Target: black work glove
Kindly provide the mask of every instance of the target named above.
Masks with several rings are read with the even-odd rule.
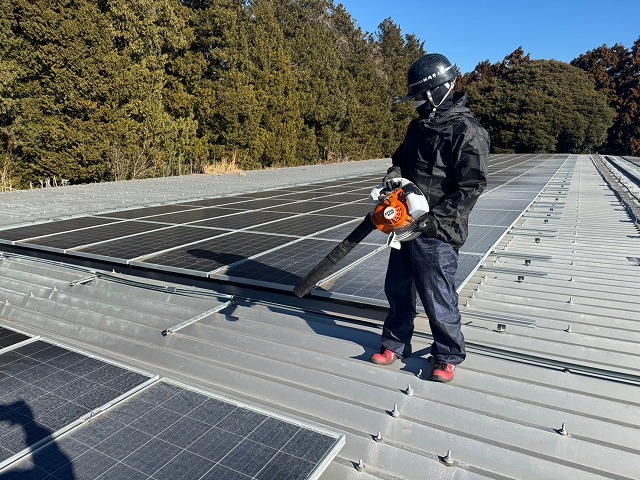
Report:
[[[382,183],[386,190],[392,190],[400,186],[400,179],[402,178],[400,166],[391,166],[387,171],[386,176],[382,179]]]
[[[437,223],[432,215],[427,214],[418,219],[418,230],[424,235],[430,237],[435,237],[437,232]]]

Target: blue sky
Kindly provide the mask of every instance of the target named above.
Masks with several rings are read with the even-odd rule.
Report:
[[[414,33],[425,45],[427,52],[444,54],[465,73],[473,70],[478,63],[486,59],[494,63],[500,60],[520,46],[535,59],[552,59],[569,62],[579,55],[604,44],[612,46],[618,43],[630,48],[640,35],[640,0],[527,0],[495,0],[483,1],[459,0],[455,1],[407,0],[342,0],[334,3],[342,3],[363,30],[373,33],[385,18],[391,17],[404,34]]]

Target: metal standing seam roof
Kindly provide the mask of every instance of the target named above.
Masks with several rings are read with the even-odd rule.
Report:
[[[92,276],[88,271],[62,263],[8,255],[0,261],[0,325],[44,337],[252,405],[344,433],[347,441],[321,479],[356,479],[491,478],[550,479],[637,478],[640,467],[640,362],[638,358],[640,331],[637,285],[640,279],[640,237],[637,225],[599,172],[595,157],[572,154],[524,213],[496,245],[458,293],[470,353],[451,384],[437,384],[418,378],[419,371],[428,372],[428,363],[418,355],[383,369],[368,363],[368,356],[378,348],[383,310],[332,309],[328,301],[316,300],[312,309],[265,294],[238,296],[229,308],[210,314],[229,298],[204,289],[146,279],[142,285],[121,274]],[[425,358],[430,344],[426,319],[418,316],[414,351]],[[359,174],[383,171],[382,161],[362,162]],[[166,337],[160,332],[185,322],[189,325]],[[14,205],[12,215],[21,211]]]

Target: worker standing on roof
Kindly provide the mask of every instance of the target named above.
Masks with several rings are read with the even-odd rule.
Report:
[[[420,299],[428,317],[433,338],[431,350],[434,365],[431,380],[446,382],[452,380],[456,366],[465,359],[465,346],[455,284],[459,249],[467,239],[469,214],[487,183],[487,164],[490,142],[488,133],[479,125],[466,105],[466,95],[453,92],[458,70],[447,58],[439,54],[427,54],[413,63],[407,72],[408,92],[402,101],[412,101],[419,117],[410,122],[404,141],[392,156],[392,165],[382,182],[389,188],[400,178],[406,178],[418,186],[427,198],[430,208],[429,216],[418,225],[422,233],[416,239],[403,243],[401,250],[391,250],[385,282],[385,291],[390,307],[383,327],[381,351],[371,356],[371,362],[388,366],[398,358],[410,356],[416,306],[416,293]]]

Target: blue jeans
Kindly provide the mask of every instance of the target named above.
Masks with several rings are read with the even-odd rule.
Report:
[[[461,329],[461,318],[458,306],[458,295],[455,289],[455,279],[458,263],[458,254],[452,245],[435,238],[421,236],[413,240],[402,243],[401,250],[391,250],[385,282],[385,291],[390,307],[384,323],[382,338],[382,346],[393,351],[400,356],[411,356],[411,340],[414,330],[414,319],[416,315],[416,295],[419,296],[428,317],[434,341],[431,347],[431,354],[436,360],[454,364],[460,364],[466,357],[464,339]]]

